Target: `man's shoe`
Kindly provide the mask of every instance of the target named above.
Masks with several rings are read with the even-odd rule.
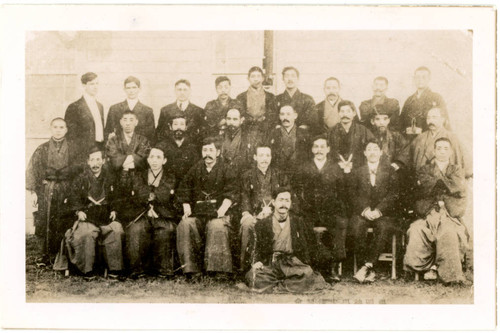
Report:
[[[364,265],[361,269],[358,270],[354,276],[354,277],[358,282],[363,283],[366,279],[368,276],[370,269],[368,266]]]
[[[433,280],[437,280],[438,276],[437,271],[435,269],[431,269],[426,272],[425,273],[423,279],[424,277],[424,280],[432,281]]]
[[[331,278],[333,281],[334,282],[340,282],[341,280],[340,276],[338,274],[337,269],[333,268],[331,272]]]

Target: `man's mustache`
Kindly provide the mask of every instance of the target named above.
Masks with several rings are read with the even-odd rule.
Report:
[[[283,123],[290,123],[290,121],[286,119],[282,120]]]
[[[289,208],[285,206],[279,206],[278,209],[283,209],[281,208],[288,210]]]
[[[346,119],[350,120],[352,118],[345,116],[340,118],[343,119],[341,120]]]
[[[208,159],[212,160],[215,159],[211,156],[208,155],[203,157],[204,160],[208,160]]]
[[[331,93],[326,96],[328,97],[336,97],[339,95],[335,93]]]

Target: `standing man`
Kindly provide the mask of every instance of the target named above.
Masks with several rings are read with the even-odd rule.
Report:
[[[182,78],[175,83],[175,87],[176,101],[173,103],[165,106],[161,109],[156,132],[157,136],[157,142],[161,141],[168,136],[170,130],[168,126],[169,123],[174,114],[183,113],[185,116],[187,122],[188,130],[187,134],[198,146],[201,142],[200,134],[204,125],[204,113],[203,109],[195,105],[190,102],[191,89],[191,85],[189,81]]]
[[[38,211],[34,213],[35,233],[37,238],[39,257],[36,262],[42,265],[52,263],[65,232],[71,225],[73,218],[70,205],[68,201],[71,190],[71,180],[82,171],[82,164],[80,159],[81,155],[74,143],[66,139],[67,128],[65,120],[61,118],[55,118],[50,123],[51,139],[37,148],[30,159],[26,173],[26,190],[31,192],[33,208],[38,205]]]
[[[294,181],[302,215],[307,218],[319,241],[317,254],[314,265],[323,276],[328,283],[341,281],[338,275],[338,263],[342,262],[346,256],[345,246],[347,225],[348,220],[345,202],[345,189],[343,171],[338,164],[327,158],[331,148],[325,135],[321,135],[313,138],[312,151],[314,157],[301,166],[295,176]],[[318,249],[326,246],[326,254]]]
[[[226,167],[220,157],[220,146],[216,138],[210,137],[204,139],[202,145],[202,159],[191,168],[181,183],[177,192],[178,200],[183,206],[184,215],[177,228],[177,248],[183,271],[190,279],[199,277],[203,268],[207,273],[222,273],[228,275],[233,272],[233,266],[230,239],[231,227],[228,211],[237,198],[236,184],[231,170]]]
[[[237,98],[241,105],[243,115],[246,120],[246,125],[245,125],[252,140],[258,138],[258,137],[265,138],[272,127],[273,128],[277,123],[278,115],[276,99],[272,93],[265,91],[263,87],[264,73],[260,67],[251,67],[248,73],[248,79],[250,86],[247,91],[239,94]]]
[[[296,122],[298,115],[295,109],[290,105],[283,105],[280,110],[279,117],[281,125],[276,126],[270,133],[269,138],[269,144],[274,153],[273,164],[274,166],[289,176],[291,176],[299,166],[307,160],[310,154],[310,136],[308,131],[304,125],[297,127]]]
[[[420,67],[415,70],[413,81],[417,89],[418,90],[405,101],[400,117],[400,131],[411,141],[419,134],[420,134],[428,129],[427,122],[426,124],[427,113],[431,108],[436,107],[441,109],[446,123],[446,128],[450,130],[449,123],[449,118],[445,103],[441,95],[430,90],[429,85],[431,74],[430,70],[426,67]]]
[[[373,95],[372,99],[363,101],[359,107],[360,115],[360,122],[369,128],[373,133],[374,128],[370,121],[373,113],[376,106],[382,107],[385,111],[390,120],[390,129],[398,131],[399,127],[398,124],[400,109],[399,103],[397,99],[389,98],[385,95],[388,88],[388,78],[381,76],[374,78],[372,87],[373,91]]]
[[[274,213],[263,220],[258,221],[255,227],[257,237],[255,262],[246,276],[247,283],[251,290],[259,293],[277,291],[300,293],[317,290],[325,289],[327,285],[322,277],[310,267],[311,259],[315,254],[315,248],[311,229],[297,216],[289,213],[292,202],[292,193],[285,187],[281,187],[274,193]]]
[[[145,136],[150,142],[154,142],[155,126],[153,109],[143,104],[139,101],[138,96],[141,90],[141,84],[139,79],[130,75],[124,82],[124,89],[126,96],[126,100],[110,107],[107,117],[105,132],[105,139],[107,140],[110,133],[118,134],[121,129],[120,122],[122,114],[126,111],[133,111],[137,116],[138,120],[138,124],[135,130],[138,134]]]
[[[187,126],[185,114],[181,113],[173,115],[169,124],[170,129],[169,134],[163,141],[157,143],[157,147],[164,151],[167,162],[164,168],[175,175],[175,191],[184,177],[193,165],[198,162],[201,156],[197,147],[190,138],[186,136]]]
[[[230,97],[231,87],[231,82],[229,78],[225,76],[218,76],[215,81],[216,90],[218,97],[217,99],[210,101],[206,104],[204,112],[205,116],[205,128],[203,133],[203,137],[216,136],[220,135],[226,126],[225,119],[227,111],[234,108],[241,110],[240,104],[237,100]]]
[[[241,206],[242,216],[240,222],[240,235],[241,243],[240,266],[240,272],[247,272],[251,267],[253,259],[255,236],[255,223],[271,215],[272,211],[272,203],[273,199],[272,194],[281,187],[289,186],[289,179],[284,173],[277,169],[270,166],[272,160],[271,147],[264,145],[258,145],[255,149],[255,153],[253,157],[256,163],[252,168],[244,173],[242,178],[241,193]]]
[[[104,122],[103,105],[96,100],[99,84],[98,77],[95,73],[89,72],[81,76],[81,81],[84,92],[82,98],[72,103],[67,107],[64,118],[67,124],[68,133],[67,136],[68,140],[75,142],[83,160],[89,149],[95,145],[104,150],[105,141],[104,132]]]
[[[398,195],[397,179],[394,170],[387,161],[381,160],[382,152],[375,139],[367,142],[364,153],[368,161],[353,172],[348,188],[350,198],[352,202],[353,212],[350,222],[352,226],[354,235],[354,251],[359,262],[364,264],[353,277],[361,283],[375,281],[374,267],[378,262],[379,255],[383,252],[391,236],[396,230],[396,222],[394,218],[394,205]],[[367,227],[372,227],[374,231],[374,238],[369,248],[367,244]]]
[[[313,129],[311,129],[314,134],[318,134],[325,133],[339,123],[340,119],[339,110],[339,102],[343,100],[340,96],[340,81],[334,77],[330,77],[325,80],[324,85],[325,100],[319,103],[315,106],[315,110],[311,119]]]
[[[65,243],[69,250],[61,252],[61,257],[67,252],[69,261],[87,278],[92,278],[98,265],[106,266],[109,270],[108,276],[116,278],[122,273],[123,265],[122,244],[124,240],[124,232],[121,223],[117,221],[117,215],[113,205],[115,197],[112,177],[104,166],[105,162],[104,152],[95,147],[89,153],[85,170],[73,181],[70,199],[71,207],[78,219],[72,227],[65,232]],[[63,270],[68,269],[66,259],[65,264],[54,269]]]
[[[425,272],[424,280],[435,280],[439,277],[444,283],[461,282],[465,281],[462,269],[462,263],[469,238],[468,232],[461,218],[465,212],[466,187],[463,169],[459,164],[455,164],[452,159],[453,146],[451,141],[447,138],[439,138],[434,142],[435,157],[432,161],[421,168],[418,172],[418,198],[415,207],[420,219],[412,223],[408,231],[408,243],[404,260],[405,270],[420,272]]]
[[[278,109],[285,105],[291,105],[298,115],[296,122],[297,126],[305,125],[309,127],[310,125],[308,122],[314,111],[315,103],[311,96],[303,93],[298,89],[299,75],[299,70],[292,66],[283,68],[282,73],[282,77],[286,87],[284,92],[276,97]]]
[[[368,141],[374,139],[373,134],[364,126],[354,121],[356,114],[356,109],[354,105],[351,101],[344,100],[338,103],[339,115],[340,121],[334,127],[330,128],[327,134],[328,139],[331,150],[331,156],[334,161],[338,163],[345,173],[350,173],[352,169],[356,168],[364,164],[365,155],[364,154],[364,147]]]

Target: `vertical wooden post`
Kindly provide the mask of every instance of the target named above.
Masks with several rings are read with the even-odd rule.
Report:
[[[263,66],[266,76],[266,78],[272,80],[273,93],[276,93],[275,88],[276,90],[276,84],[274,76],[274,31],[268,30],[264,30],[264,49]]]

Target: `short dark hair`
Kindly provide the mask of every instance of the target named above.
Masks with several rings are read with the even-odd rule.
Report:
[[[287,106],[292,108],[292,110],[296,113],[298,113],[296,109],[295,111],[295,108],[290,104],[283,104],[285,105],[281,105],[279,109],[280,112],[282,108],[287,107]]]
[[[298,78],[300,75],[300,74],[297,68],[296,68],[292,66],[286,66],[288,67],[284,67],[282,71],[282,76],[284,76],[286,72],[291,70],[295,71],[295,72]]]
[[[202,147],[208,145],[214,144],[215,148],[219,150],[221,149],[221,143],[218,137],[212,136],[208,137],[207,137],[202,140]]]
[[[104,160],[105,154],[104,156],[104,151],[97,146],[95,144],[88,149],[87,156],[89,158],[91,154],[98,152],[102,153],[101,154],[101,158],[103,158]]]
[[[434,143],[434,148],[436,148],[438,142],[448,142],[451,148],[452,145],[451,140],[449,138],[445,137],[441,137],[437,139],[436,139]]]
[[[220,83],[228,81],[230,86],[231,84],[231,80],[226,76],[220,76],[216,78],[215,83],[216,88]]]
[[[128,115],[132,115],[137,119],[138,119],[137,114],[134,112],[130,110],[125,110],[127,111],[124,111],[120,118],[121,120],[124,116]]]
[[[188,87],[192,87],[191,86],[190,82],[186,79],[182,79],[178,80],[175,84],[174,87],[176,87],[181,84],[184,84],[188,86]]]
[[[92,72],[87,72],[81,76],[81,82],[82,84],[86,84],[91,81],[92,81],[98,77],[97,74],[96,74]]]
[[[173,120],[181,118],[185,119],[187,125],[188,120],[187,119],[186,115],[182,112],[175,112],[171,118],[170,116],[169,123],[169,124],[173,125]]]
[[[330,144],[326,134],[321,134],[316,136],[312,139],[311,143],[313,144],[318,140],[325,140],[328,147],[329,145],[330,147]]]
[[[257,150],[260,148],[268,148],[271,152],[272,155],[272,149],[270,145],[263,143],[260,144],[257,144],[255,147],[254,152],[255,156],[257,154]]]
[[[50,126],[52,126],[55,121],[63,121],[67,126],[66,120],[64,118],[60,117],[55,117],[57,118],[53,118],[50,123]]]
[[[276,199],[279,194],[286,192],[290,193],[290,195],[292,195],[292,191],[291,187],[287,186],[279,186],[275,188],[274,188],[272,192],[272,195],[273,199]]]
[[[141,85],[140,80],[137,78],[133,76],[131,76],[127,77],[124,81],[124,86],[125,86],[129,83],[135,83],[140,89]]]
[[[431,73],[431,72],[429,68],[424,66],[421,66],[417,68],[414,73],[415,73],[419,71],[425,71],[429,73],[430,75]]]
[[[353,102],[348,100],[343,100],[338,103],[338,107],[339,111],[343,106],[349,106],[356,114],[356,108]]]
[[[386,84],[387,85],[389,84],[388,79],[385,77],[383,76],[379,76],[375,78],[374,81],[374,82],[377,81],[384,81]]]
[[[331,81],[336,81],[338,84],[340,88],[340,83],[339,79],[338,79],[335,77],[329,77],[324,81],[324,85],[326,85],[326,82]]]
[[[248,72],[248,77],[250,77],[251,73],[255,72],[257,71],[261,73],[263,77],[265,76],[263,71],[260,67],[256,66],[254,66],[250,68]]]
[[[148,153],[148,157],[149,155],[153,149],[155,149],[160,150],[163,154],[165,159],[166,157],[166,148],[165,146],[160,144],[155,144],[157,145],[153,145],[150,149],[149,147]]]
[[[369,139],[365,144],[364,146],[364,150],[365,152],[369,144],[375,144],[381,149],[382,149],[379,142],[374,138]]]

